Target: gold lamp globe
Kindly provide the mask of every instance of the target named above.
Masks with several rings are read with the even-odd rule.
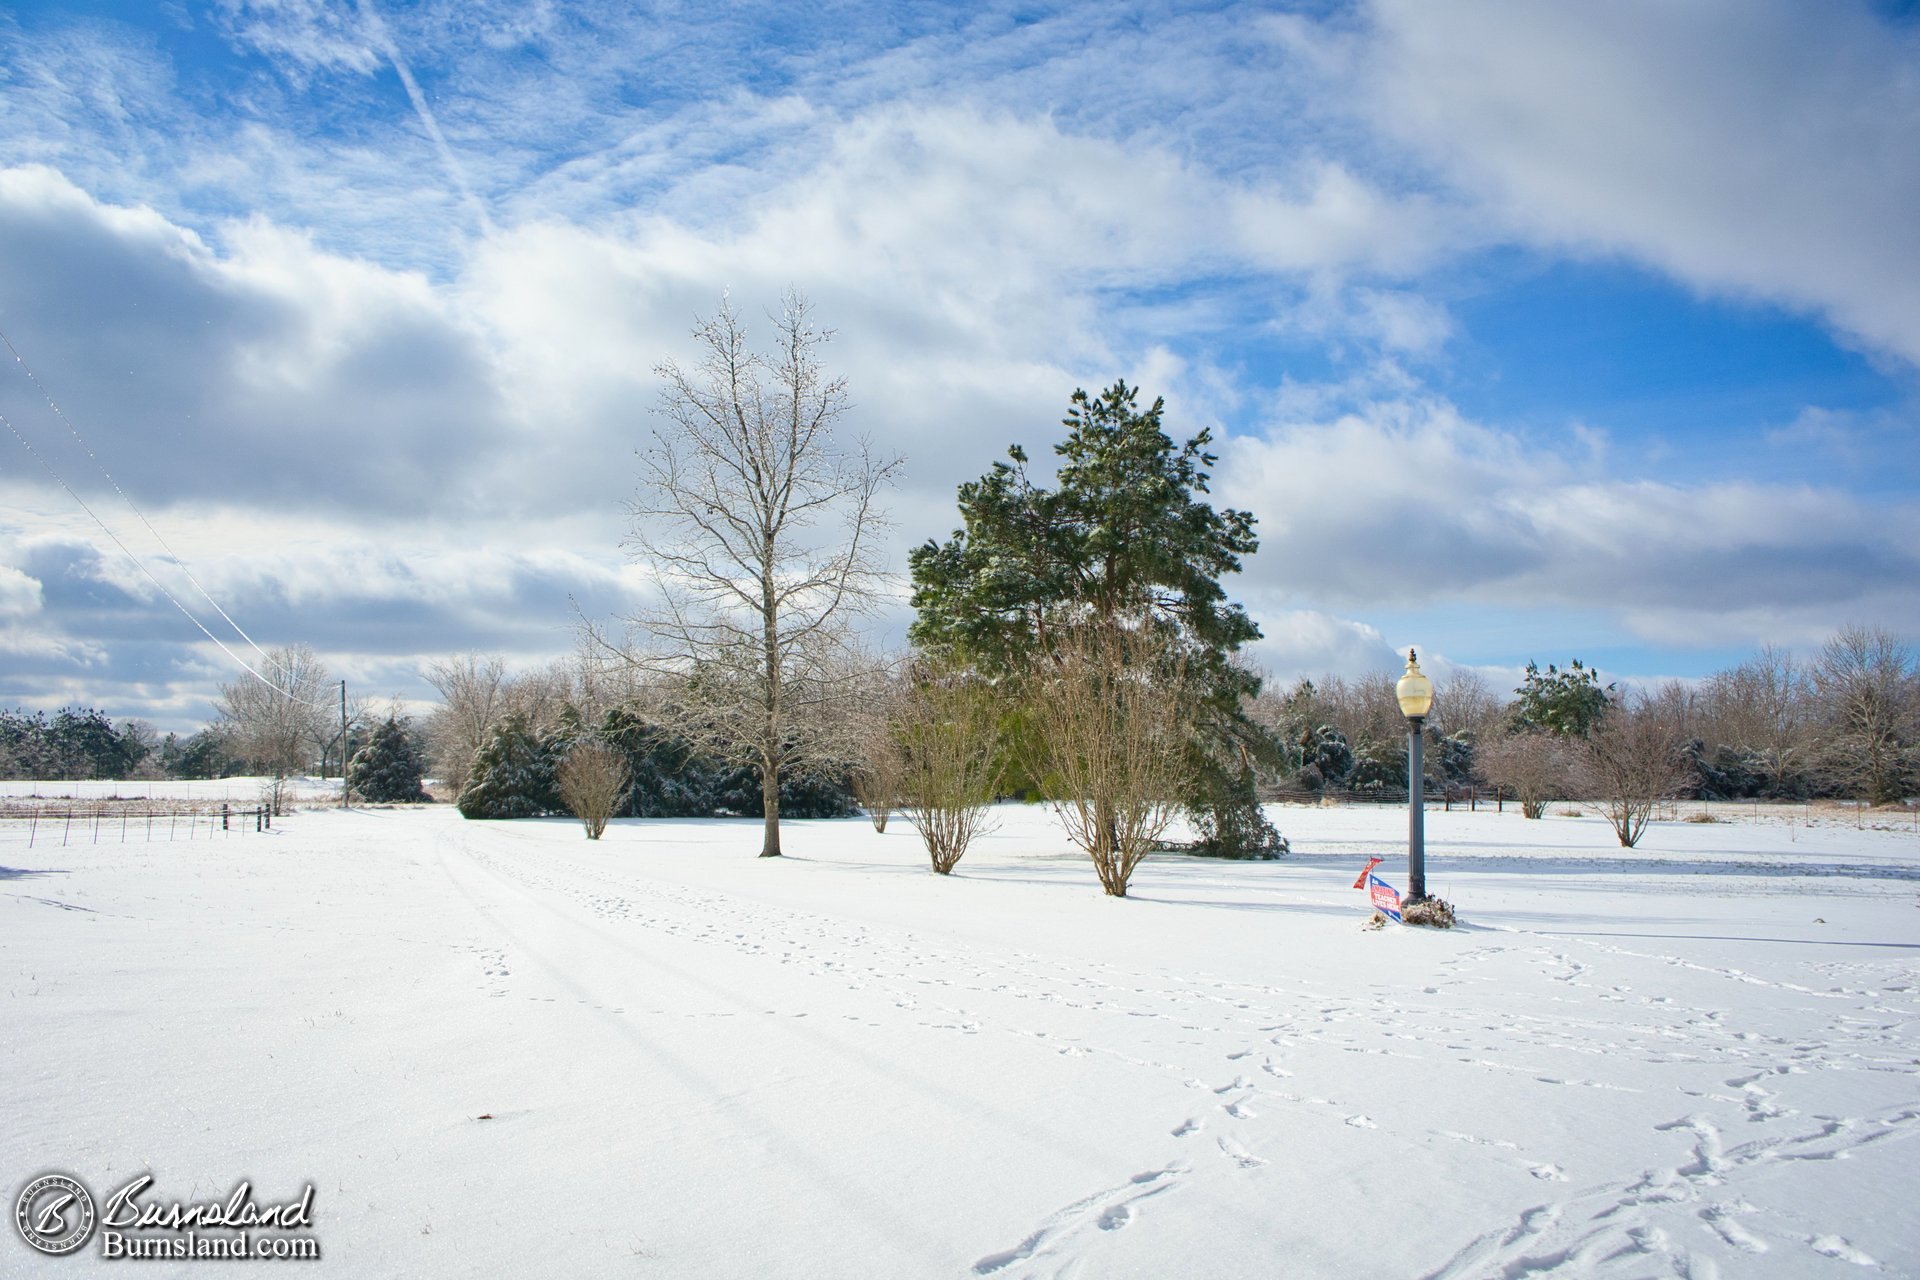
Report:
[[[1396,684],[1396,696],[1403,713],[1408,719],[1424,719],[1430,711],[1433,699],[1433,682],[1418,668],[1416,651],[1410,649],[1406,670]]]

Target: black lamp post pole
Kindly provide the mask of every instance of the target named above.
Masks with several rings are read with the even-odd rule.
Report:
[[[1423,717],[1409,717],[1410,732],[1409,781],[1409,901],[1426,898],[1424,859]]]

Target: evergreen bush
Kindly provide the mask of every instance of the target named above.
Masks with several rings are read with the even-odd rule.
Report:
[[[370,740],[351,760],[347,775],[348,788],[367,801],[375,803],[420,803],[432,800],[422,786],[425,763],[406,726],[397,717],[391,716],[373,732]]]

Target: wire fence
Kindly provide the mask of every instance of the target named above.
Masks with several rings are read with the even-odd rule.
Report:
[[[111,843],[142,843],[220,839],[245,834],[264,834],[272,829],[273,811],[269,803],[239,808],[228,802],[77,801],[47,802],[0,801],[0,844],[29,847]]]

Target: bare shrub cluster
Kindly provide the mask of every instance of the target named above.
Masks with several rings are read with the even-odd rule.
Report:
[[[630,777],[629,765],[624,754],[605,742],[591,740],[576,745],[559,765],[555,777],[560,798],[581,821],[590,840],[598,840],[618,808]]]
[[[1068,631],[1053,640],[1026,685],[1024,703],[1033,731],[1026,737],[1033,767],[1072,841],[1089,855],[1105,892],[1124,898],[1131,875],[1179,813],[1194,700],[1183,687],[1184,672],[1175,656],[1151,637],[1117,628]]]
[[[1000,733],[1001,701],[992,688],[975,676],[920,667],[913,674],[893,716],[892,753],[898,764],[898,804],[918,830],[936,874],[949,874],[976,836],[990,829],[991,807],[1001,773]]]

